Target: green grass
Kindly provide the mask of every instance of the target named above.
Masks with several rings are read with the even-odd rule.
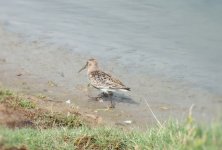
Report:
[[[6,97],[12,96],[14,94],[9,90],[5,90],[4,88],[4,90],[0,88],[0,102],[4,101]]]
[[[87,126],[82,119],[78,113],[71,113],[68,115],[65,113],[60,112],[54,113],[56,112],[50,112],[37,107],[35,103],[31,100],[29,100],[10,91],[11,90],[1,89],[0,87],[0,105],[1,103],[5,105],[6,105],[10,108],[14,108],[14,111],[17,110],[17,113],[22,113],[27,117],[22,119],[24,120],[28,120],[33,123],[33,125],[37,128],[41,128],[45,129],[47,128],[64,127],[73,128],[83,126]],[[15,116],[18,114],[12,114]]]
[[[44,112],[46,113],[37,114],[34,120],[35,120],[35,125],[40,128],[50,128],[61,127],[74,128],[83,126],[87,126],[81,118],[81,117],[75,114],[66,115],[59,113],[52,113]]]
[[[36,105],[32,102],[28,100],[24,99],[20,99],[18,103],[20,107],[21,106],[23,108],[31,109],[36,107]]]
[[[71,114],[69,115],[60,113],[50,112],[36,108],[34,103],[7,90],[0,90],[0,103],[7,105],[14,110],[19,106],[19,110],[25,110],[25,114],[31,114],[30,120],[35,124],[35,128],[22,127],[22,128],[10,129],[6,127],[0,126],[0,149],[4,149],[16,147],[18,148],[25,147],[28,149],[56,149],[60,150],[71,149],[110,149],[117,149],[122,150],[127,149],[144,150],[142,149],[169,150],[190,150],[188,149],[197,150],[218,150],[222,148],[222,124],[221,122],[209,125],[200,125],[194,122],[191,114],[188,116],[187,121],[183,123],[179,123],[176,121],[169,120],[163,127],[154,127],[143,132],[141,131],[125,131],[117,128],[97,127],[93,128],[89,126],[82,120],[81,115],[75,114]]]
[[[0,87],[0,103],[6,103],[10,106],[15,107],[20,107],[30,109],[32,109],[36,107],[35,103],[33,103],[33,102],[18,96],[18,94],[16,94],[7,89],[1,89]]]
[[[166,149],[166,150],[170,149],[185,150],[189,149],[200,150],[219,150],[222,146],[222,124],[217,124],[205,127],[194,124],[186,123],[180,124],[175,121],[169,121],[169,123],[162,128],[158,127],[149,129],[146,132],[136,131],[127,132],[120,129],[108,128],[103,127],[91,128],[86,127],[72,128],[55,128],[43,130],[39,130],[27,128],[18,129],[14,130],[6,128],[1,127],[0,130],[0,145],[4,143],[4,147],[13,147],[11,146],[20,147],[23,145],[30,149],[96,149],[155,149],[159,150]]]

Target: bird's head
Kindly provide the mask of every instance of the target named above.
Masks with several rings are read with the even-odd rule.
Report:
[[[90,59],[86,62],[86,64],[78,71],[80,72],[85,69],[87,68],[88,72],[89,72],[93,71],[98,70],[98,64],[96,60],[97,59],[92,59],[94,58]]]

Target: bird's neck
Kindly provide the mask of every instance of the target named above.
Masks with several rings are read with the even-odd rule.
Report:
[[[87,74],[90,74],[91,72],[99,70],[99,67],[96,65],[92,66],[90,66],[87,71]]]

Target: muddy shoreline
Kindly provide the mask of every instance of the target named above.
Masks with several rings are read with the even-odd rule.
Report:
[[[47,103],[45,107],[49,107],[55,103],[65,103],[65,101],[70,101],[70,105],[71,105],[78,109],[80,113],[84,116],[93,116],[102,117],[103,122],[109,125],[122,125],[124,120],[118,120],[119,116],[114,112],[119,112],[115,110],[108,110],[109,102],[100,103],[90,100],[87,95],[88,91],[87,84],[80,80],[80,76],[78,75],[76,70],[80,67],[78,65],[80,59],[86,60],[69,52],[69,50],[60,48],[55,46],[50,46],[42,41],[25,42],[22,37],[17,34],[8,32],[1,26],[0,31],[0,41],[1,45],[0,49],[1,53],[0,58],[0,63],[1,67],[0,72],[0,86],[6,88],[11,89],[16,92],[34,96],[35,97],[48,97],[48,100],[53,103]],[[63,70],[66,69],[64,66],[70,66],[70,70]],[[69,61],[74,62],[69,65]],[[116,117],[116,121],[112,119]],[[60,56],[64,57],[61,60]]]
[[[178,83],[163,77],[137,75],[138,85],[133,86],[135,82],[126,79],[135,78],[134,74],[128,74],[125,79],[116,70],[115,73],[124,79],[132,87],[132,92],[125,95],[115,95],[116,109],[106,111],[109,104],[108,100],[101,103],[92,101],[88,98],[88,94],[97,95],[98,91],[87,87],[87,81],[84,73],[80,74],[77,73],[78,69],[83,65],[88,58],[79,54],[73,54],[70,50],[50,44],[43,40],[25,41],[22,35],[7,32],[1,24],[0,29],[0,85],[19,92],[36,96],[42,95],[50,97],[52,101],[65,101],[70,100],[72,104],[79,108],[80,112],[95,115],[101,116],[106,123],[112,125],[120,124],[126,120],[130,120],[133,122],[129,127],[145,127],[155,125],[155,120],[145,104],[144,99],[148,100],[153,110],[161,121],[165,121],[169,118],[175,118],[182,121],[187,115],[189,108],[192,104],[195,104],[193,115],[199,122],[206,122],[220,119],[222,103],[222,96],[213,94],[198,88],[195,88],[186,83]],[[112,69],[116,64],[110,64],[108,71],[113,72]],[[147,90],[147,94],[142,93]]]

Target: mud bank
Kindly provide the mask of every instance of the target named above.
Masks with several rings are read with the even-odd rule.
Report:
[[[130,73],[127,69],[120,72],[116,68],[122,68],[121,64],[109,63],[101,64],[101,67],[110,72],[121,79],[132,88],[132,92],[124,95],[122,94],[116,94],[114,97],[116,104],[115,109],[107,110],[110,102],[106,100],[102,103],[90,100],[88,95],[95,95],[99,92],[87,86],[87,81],[85,73],[78,74],[77,72],[82,66],[88,58],[82,55],[74,53],[68,49],[51,44],[43,40],[27,41],[20,35],[8,32],[1,25],[0,30],[0,85],[7,87],[16,91],[25,93],[37,96],[41,95],[50,97],[52,101],[62,101],[64,102],[68,100],[74,105],[79,108],[80,112],[95,115],[101,116],[106,123],[113,125],[121,125],[124,121],[129,120],[133,122],[129,127],[146,127],[152,125],[155,121],[152,115],[149,111],[144,100],[148,101],[151,107],[157,116],[161,121],[165,121],[170,117],[176,118],[180,120],[186,118],[190,105],[195,104],[193,115],[200,122],[204,121],[205,122],[216,120],[220,117],[222,105],[222,97],[196,87],[191,84],[183,82],[179,82],[163,77]],[[133,78],[137,80],[136,84]]]

